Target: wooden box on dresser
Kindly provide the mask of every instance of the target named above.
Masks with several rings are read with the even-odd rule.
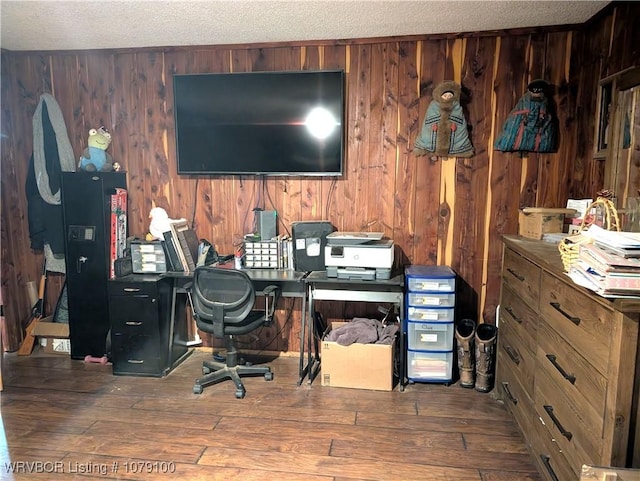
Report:
[[[640,442],[635,442],[638,388],[633,386],[637,373],[638,325],[640,317],[640,299],[607,299],[575,284],[563,271],[557,245],[515,236],[505,236],[504,241],[497,363],[497,385],[499,394],[521,429],[543,477],[550,481],[579,481],[582,464],[625,467],[640,467]]]

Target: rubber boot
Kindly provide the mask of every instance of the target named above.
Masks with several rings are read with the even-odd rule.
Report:
[[[476,372],[475,389],[480,392],[489,392],[493,388],[495,371],[497,329],[494,325],[483,323],[477,327],[475,335],[475,368]]]
[[[470,319],[462,319],[456,324],[455,331],[455,335],[457,343],[458,366],[460,382],[460,385],[465,388],[474,388],[474,345],[476,330],[476,322]]]

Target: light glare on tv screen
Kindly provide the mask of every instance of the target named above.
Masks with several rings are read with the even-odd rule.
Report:
[[[174,103],[178,165],[178,174],[237,175],[292,175],[303,176],[326,175],[340,176],[343,170],[344,128],[344,71],[299,71],[295,72],[265,72],[181,75],[174,75]]]

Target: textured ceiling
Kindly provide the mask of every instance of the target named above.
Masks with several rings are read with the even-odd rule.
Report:
[[[64,1],[0,0],[0,47],[13,51],[30,50],[62,50],[232,44],[292,41],[345,39],[479,31],[583,23],[609,3],[605,1],[495,1],[375,0],[307,0],[285,1],[249,0],[224,1],[166,0],[142,0]]]

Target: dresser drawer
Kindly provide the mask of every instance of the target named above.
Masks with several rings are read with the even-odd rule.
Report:
[[[496,371],[497,381],[496,385],[499,396],[503,401],[508,410],[512,413],[522,432],[527,436],[533,428],[532,423],[534,408],[532,399],[530,395],[522,385],[514,372],[505,356],[504,352],[499,351],[497,357],[497,362]]]
[[[597,369],[603,373],[607,373],[609,360],[610,348],[609,344],[612,336],[612,324],[614,316],[613,312],[577,290],[574,285],[566,284],[555,277],[545,273],[543,277],[540,304],[540,313],[542,318]]]
[[[536,357],[540,373],[546,373],[546,378],[554,383],[554,391],[563,395],[580,412],[580,416],[597,438],[601,436],[606,406],[606,397],[608,384],[607,378],[597,371],[558,334],[543,321],[539,326],[539,345]]]
[[[540,268],[513,251],[507,248],[504,253],[502,276],[506,284],[513,289],[515,293],[531,307],[535,310],[538,308],[541,273]]]
[[[507,364],[519,380],[529,396],[533,395],[534,380],[536,364],[535,359],[535,352],[530,351],[525,343],[516,333],[509,329],[503,329],[507,326],[501,326],[500,331],[500,335],[498,340],[500,357],[500,361]]]
[[[550,436],[543,423],[541,418],[536,416],[533,425],[533,430],[530,434],[531,444],[535,459],[539,467],[539,470],[547,481],[579,481],[579,475],[571,469],[570,465],[554,438]]]
[[[602,439],[597,439],[593,431],[598,427],[589,425],[585,415],[585,409],[580,410],[568,399],[562,393],[557,391],[557,387],[546,371],[542,370],[537,374],[534,398],[535,408],[537,415],[544,423],[544,427],[550,436],[560,448],[574,471],[580,472],[582,464],[600,464],[602,444]],[[603,422],[599,422],[600,428]]]
[[[507,329],[517,333],[525,343],[530,350],[535,353],[537,342],[537,331],[538,319],[537,314],[520,299],[511,288],[504,284],[502,290],[500,306],[500,328],[501,332]]]

